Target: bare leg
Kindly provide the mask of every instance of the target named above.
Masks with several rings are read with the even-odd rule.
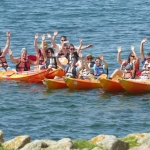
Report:
[[[115,78],[117,76],[121,77],[123,74],[121,70],[117,69],[111,74],[110,78]]]

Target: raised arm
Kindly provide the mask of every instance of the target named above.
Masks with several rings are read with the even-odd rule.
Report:
[[[147,40],[147,38],[145,38],[141,41],[140,48],[140,54],[142,62],[143,62],[145,58],[144,55],[144,44]]]
[[[80,59],[79,58],[80,62],[80,70],[79,70],[80,72],[83,68],[84,64],[83,65],[82,53],[81,52],[78,54]]]
[[[52,46],[50,47],[55,48],[56,48],[56,45],[55,41],[49,33],[47,33],[47,38],[49,38],[51,42]]]
[[[101,59],[104,65],[104,68],[108,69],[108,64],[105,62],[104,57],[103,55],[100,55],[100,59]]]
[[[136,61],[139,61],[139,59],[134,49],[135,49],[134,46],[131,46],[131,50],[134,55],[136,59]]]
[[[38,37],[38,33],[35,34],[34,43],[34,47],[37,53],[38,51],[39,53],[39,49],[37,45],[37,41],[39,36]]]
[[[44,46],[45,36],[45,34],[43,34],[42,37],[42,50],[41,51],[43,55],[44,59],[45,62],[47,58]]]
[[[55,42],[56,39],[57,34],[58,36],[58,30],[55,30],[54,33],[53,39]]]
[[[12,53],[11,49],[10,51],[9,49],[10,60],[14,63],[18,64],[19,63],[19,59],[17,59],[13,58]]]
[[[82,39],[79,39],[80,43],[80,45],[77,50],[77,51],[78,56],[81,51],[81,48],[83,43]]]
[[[11,32],[9,30],[7,33],[6,31],[7,39],[6,45],[3,51],[2,56],[7,56],[5,55],[9,52],[8,51],[10,44],[10,40]]]
[[[92,48],[93,46],[93,44],[90,44],[86,46],[82,46],[81,49],[82,50],[89,48]],[[79,49],[80,46],[76,46],[75,48],[76,50]]]
[[[122,63],[122,61],[120,56],[121,50],[122,52],[122,47],[120,46],[116,49],[118,49],[117,60],[121,65]]]

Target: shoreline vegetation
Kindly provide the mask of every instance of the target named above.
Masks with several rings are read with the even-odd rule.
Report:
[[[4,141],[4,135],[2,130],[0,130],[0,150],[150,150],[150,133],[136,133],[130,134],[126,136],[123,138],[117,138],[116,136],[112,135],[101,135],[101,134],[95,137],[94,137],[90,140],[86,140],[82,139],[72,140],[69,138],[64,138],[58,141],[54,141],[49,139],[31,141],[31,138],[27,135],[23,135],[14,137],[14,138],[7,141]]]

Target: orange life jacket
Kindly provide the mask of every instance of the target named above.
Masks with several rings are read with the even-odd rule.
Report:
[[[17,72],[28,71],[30,70],[30,63],[28,59],[20,58],[20,63],[16,65],[16,70]]]
[[[3,67],[5,70],[8,66],[5,56],[1,56],[0,59],[0,67]]]

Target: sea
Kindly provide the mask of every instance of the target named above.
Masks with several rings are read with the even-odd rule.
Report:
[[[137,133],[150,132],[150,93],[132,94],[126,92],[108,93],[102,89],[84,90],[73,90],[69,89],[49,90],[42,84],[37,84],[21,83],[14,81],[8,81],[0,80],[0,128],[4,133],[4,139],[8,140],[20,135],[29,135],[31,140],[44,139],[58,140],[63,138],[80,139],[90,139],[100,134],[110,135],[114,135],[118,137],[123,137],[131,133]],[[122,45],[121,59],[126,59],[131,51],[130,47],[135,45],[135,51],[140,59],[140,43],[144,37],[149,40],[144,45],[144,50],[145,54],[150,52],[150,1],[146,0],[129,0],[125,1],[119,0],[88,0],[84,1],[78,0],[40,0],[36,1],[28,0],[0,0],[0,47],[4,49],[6,42],[6,33],[9,29],[12,32],[10,49],[12,50],[14,57],[20,57],[22,47],[27,49],[29,54],[35,55],[35,51],[33,43],[35,34],[39,33],[38,46],[40,46],[42,34],[49,34],[53,35],[54,30],[58,30],[58,35],[56,38],[56,43],[60,43],[60,37],[63,35],[67,36],[67,39],[76,46],[78,46],[80,37],[83,41],[83,45],[93,44],[93,48],[86,49],[82,51],[83,55],[91,54],[96,57],[102,54],[109,67],[109,75],[121,65],[117,62],[117,47]],[[7,53],[7,60],[10,67],[15,69],[15,64],[11,62]],[[50,46],[49,39],[46,39]]]

